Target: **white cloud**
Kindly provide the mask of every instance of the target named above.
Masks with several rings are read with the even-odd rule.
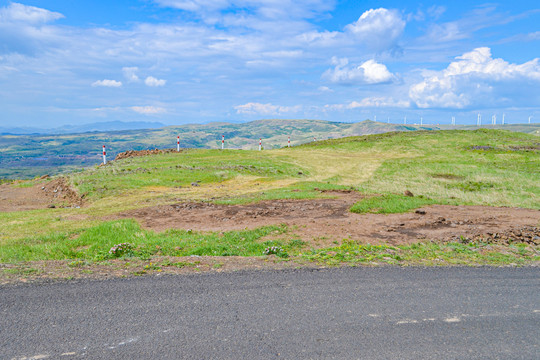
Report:
[[[335,91],[330,88],[326,86],[320,86],[319,88],[318,86],[318,91],[323,92],[333,92]]]
[[[230,6],[230,0],[156,0],[157,3],[163,6],[170,7],[193,12],[200,11],[205,9],[212,10],[224,9]]]
[[[31,6],[27,6],[19,3],[10,3],[9,5],[0,9],[0,54],[13,54],[36,55],[42,49],[48,46],[63,44],[59,39],[58,32],[55,27],[46,24],[50,22],[64,17],[62,14]]]
[[[104,80],[100,80],[96,81],[93,83],[92,84],[93,87],[99,86],[106,87],[120,87],[122,86],[122,82],[120,81],[105,79]]]
[[[445,13],[447,9],[446,8],[445,6],[433,5],[431,7],[427,9],[427,11],[428,15],[429,15],[436,20]]]
[[[125,78],[130,82],[137,82],[140,80],[136,73],[139,71],[138,67],[123,67],[122,70],[123,73]]]
[[[296,112],[301,111],[301,105],[291,106],[293,107],[275,105],[268,103],[267,104],[257,103],[250,102],[243,105],[239,105],[234,107],[238,114],[249,114],[256,115],[254,114],[265,115],[277,115],[285,113]]]
[[[147,106],[135,106],[131,107],[131,109],[136,112],[141,114],[148,115],[152,115],[166,113],[166,109],[162,108],[163,107]]]
[[[6,8],[0,8],[0,22],[24,22],[34,24],[46,23],[52,21],[65,17],[62,14],[33,6],[29,6],[18,3],[10,3]]]
[[[250,17],[246,14],[254,13],[263,18],[270,19],[312,17],[319,13],[330,10],[335,7],[335,0],[234,0],[154,0],[159,5],[202,14],[206,14],[207,19],[217,18],[216,13],[222,11],[226,12],[224,19],[233,17],[246,20]],[[228,13],[225,10],[230,8],[239,8],[243,10],[236,14]]]
[[[166,80],[160,79],[155,78],[155,77],[150,76],[145,79],[145,83],[147,86],[154,87],[164,86],[166,84]]]
[[[396,100],[392,98],[388,97],[367,97],[359,101],[353,101],[349,103],[345,104],[341,104],[325,105],[325,109],[330,110],[349,110],[359,108],[406,108],[410,107],[410,102],[405,100]]]
[[[347,58],[340,59],[333,57],[331,62],[335,65],[335,69],[329,69],[321,76],[325,79],[333,83],[344,84],[377,84],[390,82],[396,77],[389,72],[386,66],[373,60],[369,60],[357,66],[348,66],[349,62]]]
[[[371,9],[363,13],[356,22],[346,26],[346,30],[352,34],[363,43],[367,45],[371,49],[377,51],[381,51],[389,49],[395,46],[404,29],[406,24],[401,15],[397,10],[390,10],[383,8]]]
[[[493,60],[490,48],[482,47],[461,55],[445,69],[437,72],[427,72],[422,82],[412,85],[409,91],[410,98],[421,108],[466,108],[473,105],[477,106],[488,105],[507,105],[524,100],[523,96],[530,101],[532,96],[539,96],[534,94],[527,95],[528,87],[525,83],[532,82],[539,87],[540,77],[540,64],[538,58],[521,64],[511,64],[499,58]],[[521,83],[525,86],[517,86]]]

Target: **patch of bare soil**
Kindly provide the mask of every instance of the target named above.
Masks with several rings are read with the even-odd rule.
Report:
[[[428,240],[445,242],[452,241],[470,241],[484,239],[499,243],[518,242],[540,244],[540,211],[527,209],[477,206],[451,206],[437,205],[425,207],[414,212],[399,214],[355,214],[349,212],[349,207],[362,198],[361,194],[354,192],[334,192],[336,198],[332,199],[266,201],[247,205],[219,205],[207,203],[181,203],[170,205],[144,208],[130,211],[117,215],[118,218],[133,218],[139,221],[143,227],[157,231],[163,231],[169,229],[191,229],[201,231],[225,231],[257,228],[266,225],[287,224],[295,237],[304,240],[314,247],[326,247],[346,239],[351,239],[362,243],[399,245]]]
[[[167,153],[176,152],[176,149],[154,149],[152,150],[140,150],[142,151],[131,150],[117,154],[117,155],[114,160],[118,160],[127,158],[144,156],[151,155],[162,154]]]
[[[30,187],[18,187],[16,183],[0,185],[0,212],[5,212],[29,210],[57,207],[74,206],[82,206],[82,200],[78,193],[71,187],[65,178],[61,177],[48,181],[40,182]],[[42,180],[47,179],[44,176]]]

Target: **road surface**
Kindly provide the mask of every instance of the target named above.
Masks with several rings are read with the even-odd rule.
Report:
[[[323,270],[268,271],[147,277],[101,281],[77,281],[0,287],[0,359],[351,359],[540,359],[540,268],[360,268]]]

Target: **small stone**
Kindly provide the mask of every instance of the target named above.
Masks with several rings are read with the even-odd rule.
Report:
[[[424,210],[416,210],[415,212],[416,214],[425,215],[426,213],[426,211]]]
[[[51,204],[47,206],[49,207],[47,208],[53,208],[57,207],[53,204]]]
[[[407,189],[404,193],[404,195],[410,197],[414,197],[413,193],[408,190]]]

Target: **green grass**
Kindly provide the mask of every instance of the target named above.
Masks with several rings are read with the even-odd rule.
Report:
[[[540,209],[540,142],[537,136],[506,131],[481,129],[473,131],[447,131],[392,133],[346,139],[331,140],[302,146],[304,148],[330,148],[336,151],[361,152],[377,152],[381,154],[398,153],[405,156],[386,159],[367,180],[358,184],[358,189],[369,194],[402,194],[406,189],[417,195],[421,195],[438,203],[450,202],[461,204],[520,207]],[[498,150],[473,150],[472,146],[488,146]]]
[[[513,245],[503,247],[490,244],[476,243],[463,244],[458,242],[444,243],[422,242],[409,245],[397,245],[399,246],[359,244],[351,240],[344,240],[340,246],[303,252],[299,256],[303,259],[325,265],[336,266],[340,265],[371,264],[411,265],[437,266],[444,265],[492,265],[497,266],[513,264],[518,265],[525,265],[540,261],[540,256],[537,247],[529,247],[523,244]]]
[[[298,241],[271,240],[272,236],[283,234],[288,229],[284,226],[268,226],[253,230],[203,233],[189,230],[171,230],[161,233],[144,230],[133,220],[121,220],[105,222],[82,231],[68,233],[64,232],[52,233],[45,236],[30,237],[20,240],[9,241],[0,247],[0,262],[8,263],[25,261],[77,259],[82,260],[100,260],[114,257],[108,251],[115,245],[128,242],[134,250],[128,254],[145,259],[155,255],[172,256],[206,255],[213,256],[262,256],[265,248],[269,246],[279,246],[285,249],[294,249],[298,247]],[[261,238],[268,238],[264,242]]]
[[[200,185],[215,183],[221,183],[241,175],[276,179],[283,178],[298,177],[298,169],[287,163],[279,162],[263,156],[257,152],[240,151],[200,150],[190,150],[179,153],[172,153],[126,159],[109,163],[108,165],[72,175],[70,180],[78,188],[80,193],[87,194],[88,198],[93,199],[116,195],[131,190],[143,189],[150,187],[166,187],[171,188],[190,187],[195,181]]]
[[[352,206],[350,211],[356,213],[377,213],[381,214],[394,213],[402,213],[428,205],[437,203],[436,201],[423,197],[411,197],[403,195],[391,194],[376,196],[366,198]]]
[[[245,195],[239,195],[213,200],[212,202],[219,204],[225,204],[229,205],[255,203],[255,202],[272,200],[289,199],[303,200],[307,199],[324,198],[329,198],[335,196],[326,192],[348,190],[355,189],[347,186],[310,181],[306,181],[302,182],[297,182],[293,185],[271,189],[260,192],[249,193]]]
[[[221,233],[213,232],[204,233],[187,230],[170,230],[160,233],[144,230],[132,219],[106,222],[79,232],[69,233],[56,233],[45,236],[28,237],[22,241],[13,241],[0,247],[0,263],[19,263],[44,260],[73,260],[66,265],[71,268],[81,268],[89,266],[93,263],[118,257],[108,252],[112,247],[121,243],[129,243],[129,250],[122,254],[122,258],[136,257],[147,261],[156,256],[166,256],[175,257],[195,255],[200,256],[263,256],[266,249],[273,246],[281,249],[276,256],[293,261],[307,261],[329,266],[365,264],[426,265],[525,265],[540,261],[538,247],[518,243],[503,247],[499,245],[479,242],[462,243],[458,242],[444,243],[425,242],[398,246],[359,244],[352,240],[346,239],[336,246],[322,249],[309,249],[309,244],[299,239],[284,240],[282,235],[287,234],[288,228],[284,225],[262,227],[254,230],[234,231]],[[191,263],[169,261],[159,266],[192,266]],[[35,270],[6,270],[19,275],[28,275]],[[146,270],[158,269],[159,265],[150,263]]]

